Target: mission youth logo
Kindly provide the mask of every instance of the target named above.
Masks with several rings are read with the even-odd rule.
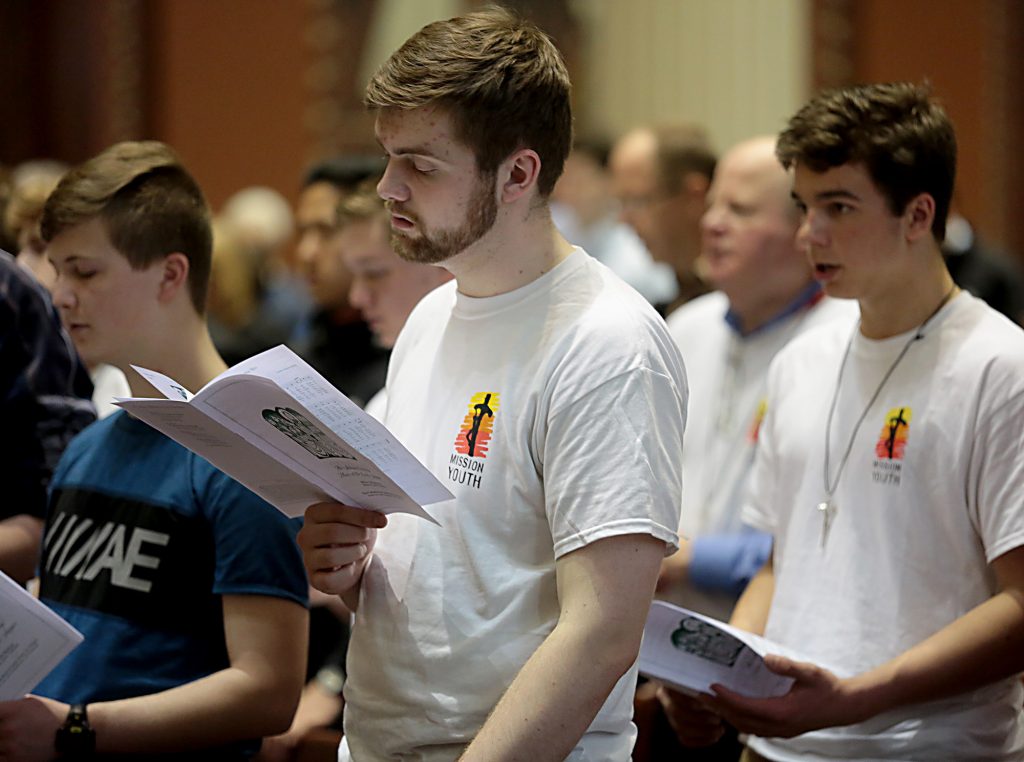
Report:
[[[892,408],[888,413],[876,444],[872,477],[874,482],[899,486],[901,479],[902,464],[908,440],[912,412],[910,407]]]
[[[493,435],[495,415],[499,405],[499,394],[494,392],[477,392],[471,399],[468,405],[468,410],[454,444],[454,452],[450,455],[449,472],[449,479],[454,483],[480,488],[490,441]]]

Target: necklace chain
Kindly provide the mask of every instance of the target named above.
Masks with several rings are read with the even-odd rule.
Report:
[[[847,344],[837,377],[827,418],[825,437],[823,477],[827,503],[829,505],[844,470],[860,428],[867,414],[876,401],[885,385],[907,353],[914,342],[924,338],[926,328],[931,321],[954,295],[958,287],[954,284],[943,297],[935,308],[916,330],[913,336],[909,339],[885,374],[866,405],[858,417],[839,464],[834,481],[830,480],[830,447],[832,424],[846,363],[850,353],[854,337],[860,326],[859,320]],[[824,520],[828,521],[830,517],[826,516]]]

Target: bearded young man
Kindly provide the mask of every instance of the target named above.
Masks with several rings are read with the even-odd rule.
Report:
[[[505,11],[493,9],[429,25],[404,44],[370,81],[366,101],[376,113],[376,134],[389,160],[378,190],[389,206],[394,247],[407,260],[439,264],[456,278],[432,292],[414,309],[395,345],[389,372],[386,424],[453,492],[455,500],[432,507],[440,526],[400,516],[382,517],[349,505],[321,504],[309,508],[300,540],[312,584],[358,608],[349,657],[343,759],[628,759],[635,732],[630,719],[637,650],[661,560],[676,547],[686,384],[682,361],[661,320],[643,298],[555,231],[546,202],[571,145],[570,81],[550,39]]]

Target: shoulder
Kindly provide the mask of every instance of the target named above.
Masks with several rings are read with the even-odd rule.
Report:
[[[7,252],[0,250],[0,313],[3,317],[2,326],[3,334],[0,339],[17,339],[27,346],[37,346],[44,337],[50,346],[59,349],[62,354],[68,354],[62,335],[59,321],[49,295]]]
[[[440,313],[450,313],[456,303],[457,282],[453,279],[438,286],[423,296],[410,313],[407,324],[415,324]]]
[[[197,454],[186,450],[191,477],[202,512],[209,514],[216,514],[225,510],[247,509],[254,507],[266,508],[276,513],[280,513],[256,494]]]
[[[963,292],[952,306],[950,313],[939,327],[943,338],[942,346],[948,354],[954,372],[980,376],[987,386],[997,385],[1005,395],[1012,395],[1024,391],[1024,329],[971,294]]]
[[[725,317],[729,307],[729,301],[725,294],[720,291],[715,291],[692,299],[671,312],[665,320],[673,334],[677,328],[688,328],[692,326],[705,324],[710,321],[720,322],[724,323]]]
[[[709,342],[716,343],[720,341],[731,331],[725,319],[729,308],[729,301],[725,294],[718,290],[692,299],[671,312],[666,319],[669,332],[675,342],[687,356]]]
[[[61,460],[67,460],[80,457],[84,454],[93,452],[102,457],[108,455],[116,457],[111,449],[110,443],[117,438],[116,422],[123,416],[127,416],[125,412],[119,410],[103,419],[93,422],[71,439],[64,452]]]
[[[543,338],[538,345],[544,381],[554,400],[553,409],[590,395],[601,387],[614,388],[617,383],[628,384],[630,379],[649,379],[642,382],[644,388],[665,386],[677,400],[685,400],[688,392],[686,373],[680,351],[670,335],[664,320],[646,300],[599,262],[589,259],[572,274],[556,286],[548,303]]]
[[[607,357],[648,355],[660,357],[666,353],[677,354],[665,321],[647,301],[603,264],[588,257],[579,267],[579,272],[572,278],[563,279],[557,288],[554,301],[560,305],[560,316],[556,319],[562,323],[563,340],[580,350],[590,349]]]

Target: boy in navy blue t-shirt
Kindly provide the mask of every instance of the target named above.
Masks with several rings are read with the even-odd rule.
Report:
[[[92,426],[70,444],[52,481],[40,572],[40,598],[86,635],[85,641],[27,699],[0,703],[0,750],[20,760],[82,757],[90,752],[140,757],[246,759],[258,749],[258,738],[287,729],[303,683],[307,619],[305,572],[294,540],[295,524],[210,464],[122,411]],[[200,189],[169,148],[158,142],[128,142],[115,145],[69,173],[46,202],[41,230],[58,275],[53,298],[86,363],[108,362],[126,372],[134,396],[159,396],[129,365],[134,364],[169,373],[195,392],[226,368],[210,340],[204,315],[211,251],[209,213]]]

